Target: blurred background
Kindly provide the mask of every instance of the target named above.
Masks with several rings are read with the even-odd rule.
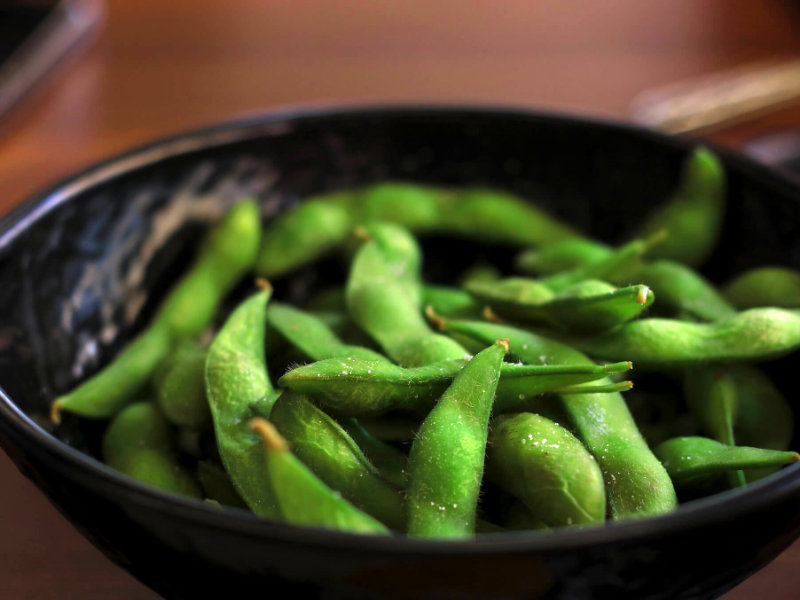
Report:
[[[0,1],[0,214],[6,212],[36,190],[79,168],[149,140],[218,121],[293,105],[411,102],[503,104],[637,122],[666,131],[708,139],[756,156],[793,176],[800,160],[800,3],[776,0],[629,0],[534,2],[527,0],[418,0],[362,2],[357,0],[274,0],[234,2],[223,0],[87,0],[66,2],[47,14],[48,3]],[[156,596],[110,562],[74,531],[6,458],[0,454],[0,598],[152,599]],[[795,544],[771,565],[725,596],[725,600],[794,599],[800,586],[800,544]],[[17,47],[29,26],[35,37]]]

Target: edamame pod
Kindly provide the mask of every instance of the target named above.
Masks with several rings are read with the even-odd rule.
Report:
[[[613,249],[605,244],[581,237],[575,237],[558,243],[528,250],[518,255],[514,264],[520,271],[537,275],[550,275],[564,271],[571,270],[584,265],[605,260],[612,254]]]
[[[102,440],[102,454],[104,462],[115,468],[115,464],[123,460],[124,455],[140,447],[146,447],[168,452],[174,450],[174,442],[171,429],[168,422],[155,404],[148,401],[139,401],[128,406],[109,422]]]
[[[707,363],[759,361],[775,358],[800,348],[800,314],[791,310],[775,308],[754,308],[736,314],[732,317],[711,323],[695,323],[673,319],[647,318],[629,322],[616,330],[592,336],[581,336],[558,334],[559,338],[592,356],[608,360],[630,359],[639,366],[666,368],[692,366]]]
[[[192,498],[201,499],[202,495],[200,488],[190,473],[180,464],[175,456],[152,448],[141,448],[126,455],[124,461],[115,466],[116,469],[137,480],[170,493]]]
[[[501,317],[524,323],[536,323],[545,324],[562,330],[580,333],[599,332],[615,328],[634,318],[652,304],[655,298],[651,290],[646,285],[637,285],[618,289],[604,282],[590,279],[570,286],[551,299],[542,301],[536,299],[530,300],[510,299],[503,288],[503,282],[496,284],[473,283],[466,288],[491,308],[493,312]]]
[[[749,270],[741,274],[728,283],[723,289],[724,297],[740,310],[756,307],[772,306],[786,308],[795,308],[800,307],[800,274],[797,270],[783,267],[771,267],[767,266]]]
[[[548,302],[556,298],[556,293],[539,280],[521,277],[508,277],[495,282],[476,281],[465,284],[465,289],[483,302],[492,301],[497,303],[506,302],[510,304],[515,303],[530,305],[540,305]],[[448,316],[436,311],[443,316]]]
[[[267,419],[256,417],[246,424],[261,439],[264,467],[265,482],[269,487],[282,516],[287,522],[333,529],[355,533],[370,534],[387,534],[388,530],[381,523],[355,507],[327,486],[292,454],[287,443]]]
[[[495,417],[490,433],[486,463],[487,477],[522,501],[536,519],[551,527],[603,523],[606,513],[606,495],[602,473],[594,458],[578,439],[561,426],[538,414],[519,413]]]
[[[656,260],[644,266],[633,275],[635,281],[639,281],[651,287],[658,296],[658,306],[667,306],[675,313],[683,312],[706,321],[714,321],[734,316],[736,309],[718,292],[714,286],[698,273],[684,264],[667,260]],[[622,283],[613,278],[614,283]]]
[[[118,413],[147,383],[160,362],[168,355],[171,345],[171,340],[168,330],[162,326],[151,326],[130,342],[120,354],[110,364],[66,394],[57,398],[51,406],[50,419],[56,424],[60,422],[60,412],[65,410],[86,418],[109,418]]]
[[[407,484],[407,456],[399,450],[376,437],[371,433],[356,419],[352,417],[344,417],[339,419],[339,423],[342,427],[358,445],[373,465],[375,465],[384,479],[399,489],[404,489]]]
[[[312,314],[282,303],[272,302],[267,310],[267,319],[270,327],[276,331],[304,355],[312,360],[321,360],[348,356],[367,360],[380,361],[386,361],[385,357],[379,353],[364,347],[346,344],[320,319]]]
[[[147,383],[157,366],[168,354],[174,341],[197,336],[209,326],[222,299],[254,262],[260,241],[260,218],[258,205],[253,199],[236,204],[212,229],[202,245],[194,264],[169,293],[149,327],[128,345],[126,349],[104,368],[70,392],[57,398],[51,408],[51,419],[58,423],[60,410],[66,410],[87,418],[107,418],[113,415],[133,397]]]
[[[661,443],[654,450],[677,486],[681,487],[695,483],[697,479],[742,469],[766,467],[780,467],[800,461],[800,455],[795,452],[780,451],[749,447],[727,445],[711,439],[699,436],[674,438]]]
[[[278,516],[277,504],[270,492],[269,476],[265,470],[261,442],[248,425],[248,420],[255,416],[268,416],[277,396],[267,376],[264,346],[267,302],[272,290],[264,289],[242,302],[230,315],[209,347],[205,370],[206,392],[212,415],[220,457],[237,491],[253,512],[261,517],[274,518]]]
[[[406,511],[404,499],[400,491],[382,479],[378,470],[367,458],[355,442],[339,424],[301,395],[285,391],[274,405],[271,414],[271,421],[290,446],[294,455],[325,483],[357,507],[369,514],[392,529],[405,531]]]
[[[732,381],[736,397],[736,412],[733,427],[736,444],[775,450],[788,450],[793,436],[794,424],[793,411],[787,400],[764,373],[756,367],[749,365],[737,365],[733,367],[717,367]],[[765,468],[745,472],[746,479],[751,482],[768,474],[775,469]]]
[[[357,359],[331,359],[297,367],[280,378],[279,385],[310,396],[339,414],[353,416],[377,415],[392,410],[405,410],[427,412],[455,378],[470,361],[466,359],[439,362],[415,368],[405,368],[383,361],[365,361]],[[580,365],[563,365],[541,366],[514,364],[503,364],[494,408],[499,411],[510,410],[532,396],[603,378],[610,374],[627,371],[632,367],[627,361],[600,366],[585,362]]]
[[[476,239],[523,245],[548,245],[576,236],[576,232],[569,226],[557,220],[531,204],[511,194],[498,190],[476,188],[463,190],[450,198],[443,197],[440,206],[439,219],[435,227],[437,231],[461,234]]]
[[[684,377],[684,394],[689,408],[706,434],[718,441],[729,446],[735,445],[734,434],[734,424],[736,420],[738,407],[737,396],[734,382],[731,376],[724,370],[712,368],[689,370]]]
[[[210,411],[206,397],[204,377],[206,350],[193,341],[187,340],[178,344],[172,352],[156,370],[154,377],[154,386],[158,403],[167,420],[176,426],[199,431],[211,421]]]
[[[266,228],[256,267],[257,273],[264,277],[277,277],[313,260],[344,244],[353,227],[379,221],[395,223],[416,232],[439,232],[467,236],[473,239],[497,241],[519,245],[547,245],[576,236],[573,229],[531,204],[509,193],[485,189],[447,189],[402,182],[387,182],[360,189],[340,191],[310,198],[279,217]]]
[[[496,267],[487,262],[480,261],[464,271],[459,278],[459,285],[463,286],[472,281],[499,281],[502,277],[502,272]]]
[[[428,231],[439,226],[442,204],[461,193],[461,190],[452,190],[421,185],[408,182],[394,182],[390,181],[372,185],[357,191],[350,206],[355,226],[375,222],[391,222],[413,231]]]
[[[208,460],[200,460],[197,464],[197,477],[200,482],[202,488],[206,499],[211,500],[223,505],[247,509],[247,506],[236,491],[229,477],[222,467]]]
[[[178,461],[169,424],[153,402],[138,402],[125,407],[110,423],[103,437],[102,448],[104,462],[113,468],[144,483],[172,493],[195,498],[202,498],[199,487],[190,474]]]
[[[703,431],[713,439],[729,446],[734,446],[736,442],[734,435],[734,424],[737,419],[738,400],[734,382],[731,376],[723,370],[710,367],[688,371],[684,378],[684,395],[691,412]],[[740,487],[746,484],[743,471],[737,471],[728,475],[731,487]]]
[[[478,495],[483,473],[489,418],[499,377],[500,367],[508,350],[508,340],[500,340],[478,354],[465,366],[421,425],[411,449],[409,457],[408,513],[408,532],[410,536],[425,537],[467,538],[474,536]]]
[[[706,321],[713,321],[732,316],[736,311],[733,305],[706,279],[687,265],[671,260],[661,259],[637,266],[635,261],[620,269],[606,270],[603,279],[618,286],[627,286],[634,283],[640,283],[649,286],[658,297],[657,309],[669,308],[672,314],[685,313]],[[582,253],[567,254],[573,262],[566,269],[586,268],[593,263],[601,264],[616,252],[604,245],[584,238],[575,238],[554,246],[543,248],[535,252],[534,256],[541,254],[544,260],[551,251],[557,258],[562,245],[567,251],[573,246],[587,249]],[[536,262],[522,254],[519,261]],[[545,270],[545,275],[559,272]],[[780,306],[775,303],[766,303],[761,306],[771,305]],[[529,269],[525,272],[536,272]]]
[[[756,367],[749,365],[736,365],[735,367],[726,369],[734,384],[737,396],[737,418],[734,424],[735,435],[738,442],[744,445],[777,450],[787,450],[790,446],[794,431],[794,418],[792,408],[784,394],[776,387],[765,373]]]
[[[369,240],[362,244],[354,257],[347,284],[346,294],[348,309],[354,321],[377,342],[390,358],[402,366],[413,367],[444,360],[463,358],[467,353],[457,342],[431,330],[421,313],[420,251],[413,237],[405,230],[395,225],[380,223],[368,227]]]
[[[707,148],[697,147],[684,163],[678,189],[671,199],[647,218],[637,233],[637,237],[647,236],[657,231],[666,230],[668,235],[664,242],[652,250],[652,257],[670,259],[693,266],[701,265],[710,254],[717,242],[724,217],[726,185],[724,168],[716,156]]]
[[[352,193],[347,191],[320,197],[307,199],[279,217],[265,228],[255,267],[258,274],[263,277],[278,277],[303,264],[315,259],[340,246],[352,230],[353,224],[349,209],[346,202]]]
[[[426,284],[423,287],[423,306],[432,306],[436,313],[446,317],[459,318],[479,318],[483,307],[468,291],[456,288]]]
[[[578,266],[571,270],[557,273],[539,279],[539,281],[555,292],[560,292],[572,285],[576,284],[588,279],[607,281],[613,278],[627,280],[643,266],[643,257],[647,254],[664,239],[664,232],[656,232],[648,238],[634,240],[614,250],[604,259]]]

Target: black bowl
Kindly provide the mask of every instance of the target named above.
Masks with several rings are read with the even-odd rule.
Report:
[[[28,201],[3,221],[0,244],[0,442],[16,464],[89,539],[125,569],[168,598],[190,598],[244,591],[274,594],[307,592],[322,597],[565,598],[710,598],[723,593],[774,558],[800,534],[800,464],[788,468],[747,488],[691,503],[670,515],[584,530],[487,535],[469,543],[364,537],[262,521],[248,513],[170,496],[126,478],[95,460],[98,425],[68,421],[55,433],[45,423],[49,400],[109,360],[142,326],[186,259],[201,227],[244,193],[259,195],[266,220],[311,193],[389,179],[406,179],[450,185],[477,184],[502,188],[530,198],[597,238],[615,242],[675,187],[680,163],[692,143],[621,125],[500,109],[408,107],[282,113],[174,137],[95,166]],[[745,268],[766,263],[800,266],[800,187],[755,164],[723,153],[730,180],[730,204],[721,243],[706,267],[706,274],[718,282]],[[796,360],[790,356],[772,369],[780,385],[791,391]],[[318,269],[304,269],[287,288],[301,291],[318,280]]]

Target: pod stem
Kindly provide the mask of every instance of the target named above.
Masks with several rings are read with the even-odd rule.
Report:
[[[287,441],[279,434],[277,430],[271,422],[264,418],[256,417],[249,422],[250,428],[261,437],[266,447],[270,451],[288,451],[289,447]]]
[[[273,287],[267,279],[259,277],[255,281],[256,286],[262,291],[269,292],[267,293],[272,293]]]
[[[424,312],[426,317],[433,327],[434,327],[440,331],[443,331],[446,323],[445,319],[436,313],[431,305],[427,305]]]
[[[352,231],[352,235],[358,240],[362,242],[368,242],[372,240],[372,236],[367,229],[362,226],[355,226]]]
[[[51,406],[49,415],[50,419],[53,424],[58,425],[61,421],[61,402],[57,400]]]
[[[491,322],[500,324],[504,324],[506,322],[498,316],[491,308],[490,306],[485,306],[482,312],[483,318]]]

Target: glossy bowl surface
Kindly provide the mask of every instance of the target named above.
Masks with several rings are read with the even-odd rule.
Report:
[[[17,465],[92,542],[128,571],[169,599],[247,592],[280,596],[305,592],[323,598],[712,598],[766,564],[800,535],[800,465],[795,465],[743,490],[692,503],[667,516],[578,531],[489,535],[468,543],[372,538],[263,522],[248,513],[169,496],[121,476],[96,460],[99,425],[68,419],[54,435],[45,421],[50,399],[107,362],[144,325],[166,289],[186,262],[201,229],[244,193],[260,197],[265,221],[311,194],[394,178],[449,185],[478,184],[516,192],[600,239],[617,242],[675,187],[681,161],[692,144],[623,125],[504,109],[453,107],[383,107],[284,112],[176,136],[94,166],[24,203],[3,221],[0,233],[0,443]],[[745,268],[767,263],[800,267],[800,187],[755,164],[723,153],[730,180],[729,205],[722,240],[703,272],[720,282]],[[772,365],[772,374],[783,389],[791,392],[798,359],[790,356]],[[299,295],[325,277],[314,267],[301,270],[284,289]]]

